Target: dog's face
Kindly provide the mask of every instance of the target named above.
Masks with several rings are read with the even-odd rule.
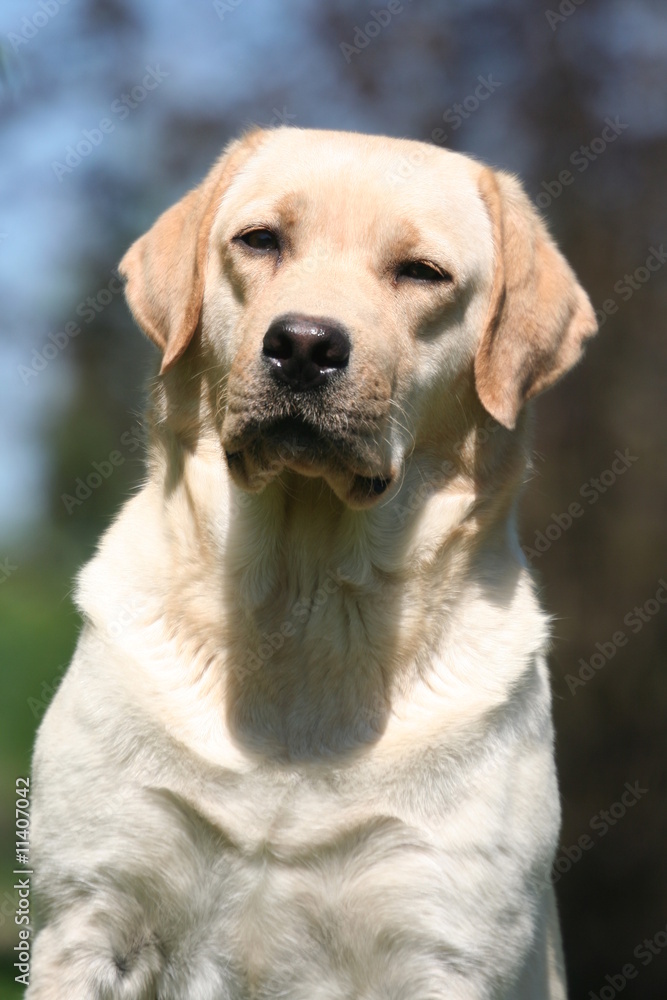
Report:
[[[430,150],[416,178],[395,182],[402,162],[406,162],[407,144],[335,133],[321,136],[283,130],[256,153],[224,195],[214,223],[203,307],[204,330],[230,378],[222,437],[233,475],[251,487],[288,466],[303,474],[323,476],[342,499],[355,504],[372,503],[399,477],[404,456],[418,431],[424,410],[430,409],[444,421],[456,378],[470,363],[490,291],[493,268],[492,227],[466,160],[453,156],[446,182],[437,149]]]
[[[437,452],[442,437],[462,437],[486,414],[512,429],[525,400],[549,385],[578,358],[583,341],[596,329],[590,304],[515,181],[462,156],[413,142],[350,134],[281,129],[253,134],[233,145],[201,186],[163,216],[123,259],[128,298],[139,323],[164,351],[163,372],[176,370],[197,329],[201,332],[190,348],[220,387],[220,439],[232,476],[245,488],[257,491],[286,468],[325,479],[340,499],[354,507],[371,506],[399,479],[407,454],[416,447]]]

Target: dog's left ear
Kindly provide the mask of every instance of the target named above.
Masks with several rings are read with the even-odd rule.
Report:
[[[126,280],[125,295],[136,321],[147,335],[163,352],[160,374],[167,372],[179,359],[187,347],[197,327],[202,305],[210,232],[217,208],[226,189],[245,161],[262,142],[265,133],[258,129],[230,144],[201,184],[160,216],[149,231],[135,242],[125,254],[119,266],[120,273]]]
[[[550,237],[545,226],[517,181],[509,175],[484,168],[479,179],[479,189],[491,219],[495,251],[495,271],[488,313],[475,359],[475,378],[478,395],[486,410],[505,427],[513,429],[523,403],[550,386],[580,359],[585,341],[597,331],[597,324],[591,304],[572,270]]]

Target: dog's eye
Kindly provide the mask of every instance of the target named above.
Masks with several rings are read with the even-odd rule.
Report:
[[[271,230],[264,228],[257,228],[240,234],[237,238],[253,250],[264,251],[275,251],[279,249],[279,244],[277,236]]]
[[[400,266],[397,273],[397,277],[420,281],[437,282],[450,282],[453,280],[451,275],[447,272],[426,261],[411,261]]]

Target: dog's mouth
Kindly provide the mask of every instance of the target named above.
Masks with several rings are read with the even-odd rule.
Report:
[[[237,485],[252,492],[258,492],[287,468],[307,477],[320,477],[326,480],[335,493],[349,506],[360,508],[371,506],[387,492],[396,477],[394,471],[388,467],[373,438],[363,435],[337,436],[329,430],[322,429],[299,415],[276,419],[246,422],[239,433],[228,436],[223,442],[226,458],[230,472]]]

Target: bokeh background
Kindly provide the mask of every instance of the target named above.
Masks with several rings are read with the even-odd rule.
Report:
[[[497,0],[370,3],[254,0],[142,0],[4,0],[0,14],[0,159],[4,184],[0,209],[0,274],[2,390],[0,394],[0,755],[0,951],[3,999],[19,996],[12,973],[16,900],[13,892],[15,780],[28,772],[33,733],[72,653],[79,621],[70,599],[72,578],[114,512],[142,478],[141,421],[145,383],[156,355],[132,324],[113,271],[123,251],[160,212],[200,179],[226,140],[251,123],[342,128],[435,141],[518,173],[580,276],[604,322],[582,365],[539,403],[533,469],[523,502],[523,539],[554,621],[552,665],[564,822],[556,873],[572,997],[664,999],[667,994],[667,634],[665,516],[667,245],[667,11],[663,0]],[[114,452],[123,458],[88,494],[81,485]]]

